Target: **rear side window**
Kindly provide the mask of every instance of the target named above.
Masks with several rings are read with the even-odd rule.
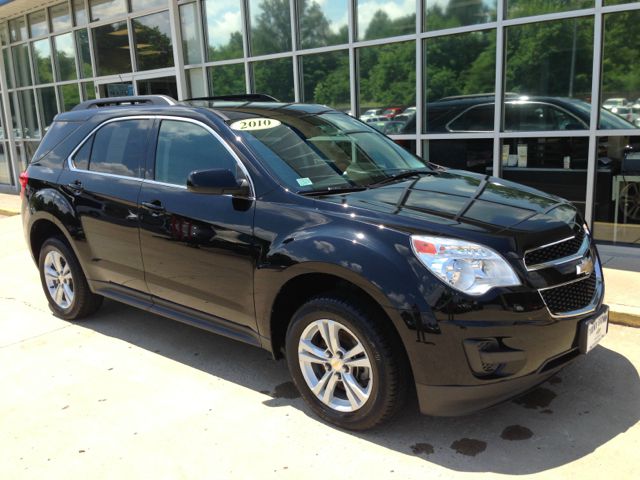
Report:
[[[160,127],[156,152],[155,169],[155,180],[161,182],[184,186],[190,173],[197,170],[216,169],[229,169],[237,175],[237,164],[235,160],[222,143],[203,127],[189,122],[169,120],[163,120]]]
[[[96,172],[113,174],[131,177],[140,177],[146,149],[149,128],[151,121],[146,119],[139,120],[126,120],[109,123],[100,128],[83,146],[74,157],[74,162],[77,168],[83,168]]]

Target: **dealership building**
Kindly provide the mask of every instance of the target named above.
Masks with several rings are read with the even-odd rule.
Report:
[[[261,92],[282,101],[325,104],[360,117],[418,155],[440,165],[494,175],[568,198],[581,210],[598,240],[623,246],[640,245],[640,129],[640,20],[640,3],[615,0],[67,0],[0,0],[0,192],[19,192],[18,178],[57,113],[69,110],[83,100],[113,96],[163,94],[179,99]]]

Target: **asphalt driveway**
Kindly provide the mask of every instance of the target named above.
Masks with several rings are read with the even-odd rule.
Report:
[[[23,242],[19,217],[0,218],[0,479],[45,478],[154,478],[305,478],[340,479],[496,477],[500,474],[531,475],[537,478],[640,478],[640,448],[640,329],[612,325],[602,344],[541,387],[519,399],[467,417],[436,418],[419,415],[416,402],[411,403],[396,421],[370,433],[352,434],[319,422],[308,410],[291,383],[284,362],[273,361],[267,352],[107,300],[97,315],[83,322],[69,323],[52,316],[40,288],[37,272]]]

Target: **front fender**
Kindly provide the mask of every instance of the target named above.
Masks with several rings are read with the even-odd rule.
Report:
[[[270,320],[274,303],[283,286],[298,276],[313,273],[328,274],[349,282],[363,290],[370,296],[387,312],[430,312],[430,308],[420,290],[420,286],[410,262],[413,255],[408,244],[408,237],[403,233],[364,224],[344,225],[328,225],[324,224],[309,228],[274,242],[258,266],[255,277],[255,297],[258,328],[261,334],[268,338],[270,334]]]

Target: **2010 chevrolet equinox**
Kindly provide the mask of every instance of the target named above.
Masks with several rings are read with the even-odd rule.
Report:
[[[38,265],[44,292],[55,315],[74,321],[95,312],[107,297],[270,350],[277,357],[285,355],[294,383],[317,415],[341,427],[359,430],[375,426],[398,412],[414,384],[422,413],[437,415],[463,414],[498,403],[543,382],[576,357],[591,350],[607,332],[608,320],[601,266],[590,232],[576,209],[566,200],[491,176],[440,168],[417,158],[366,124],[325,106],[278,103],[261,94],[178,102],[159,96],[93,100],[57,116],[21,178],[23,231]]]

